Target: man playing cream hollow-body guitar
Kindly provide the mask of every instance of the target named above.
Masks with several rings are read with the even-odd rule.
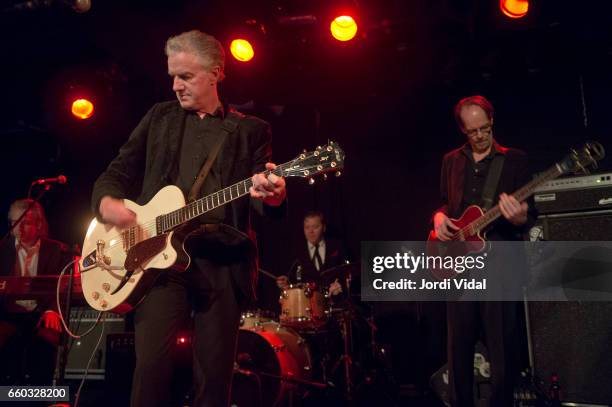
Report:
[[[214,37],[198,31],[190,31],[168,39],[166,46],[168,69],[177,101],[156,104],[147,114],[121,149],[118,156],[96,182],[92,195],[93,208],[103,223],[126,231],[105,243],[105,251],[95,250],[94,261],[107,268],[86,270],[92,266],[89,253],[85,251],[83,285],[88,284],[87,273],[119,273],[110,266],[114,260],[112,246],[131,247],[151,225],[127,207],[123,198],[135,198],[139,204],[150,201],[150,206],[171,204],[177,194],[182,199],[191,191],[208,156],[218,154],[203,184],[195,191],[194,200],[246,178],[241,190],[228,190],[231,200],[247,191],[251,199],[235,200],[195,218],[194,237],[186,240],[185,245],[191,256],[188,269],[183,273],[170,269],[161,272],[150,291],[135,308],[136,365],[132,390],[132,406],[167,406],[172,404],[173,342],[192,311],[194,322],[194,354],[195,406],[227,406],[233,369],[233,359],[241,309],[252,296],[255,267],[254,247],[251,242],[250,213],[252,208],[261,213],[271,213],[282,205],[286,197],[285,180],[273,172],[276,166],[271,163],[270,130],[268,123],[256,118],[235,113],[221,103],[217,91],[217,85],[224,77],[225,54],[221,45]],[[163,217],[164,225],[158,224],[159,242],[165,246],[167,236],[174,232],[178,216],[193,216],[197,208],[188,207],[174,218]],[[128,252],[127,262],[130,269],[123,284],[139,275],[152,273],[156,270],[141,271],[142,261],[137,249],[135,254]],[[110,299],[114,290],[103,286],[88,293],[90,302],[105,296]],[[163,219],[160,215],[185,207],[178,199],[169,210],[161,210],[151,221]],[[150,256],[148,245],[158,243],[151,239],[141,245],[145,249],[145,256]],[[175,251],[163,249],[162,261]],[[106,302],[95,302],[104,309]],[[138,223],[138,228],[124,229]]]
[[[214,37],[198,31],[190,31],[168,39],[166,46],[168,69],[178,101],[159,103],[152,107],[106,170],[95,183],[92,196],[93,209],[98,216],[91,222],[84,240],[80,263],[83,292],[88,304],[99,311],[135,312],[136,365],[132,390],[132,406],[168,406],[175,399],[170,386],[173,370],[173,342],[189,317],[193,316],[194,336],[192,344],[194,352],[195,406],[228,406],[240,314],[253,302],[257,269],[257,255],[251,219],[252,213],[277,217],[285,213],[285,177],[309,178],[327,172],[336,172],[343,167],[344,152],[334,143],[318,147],[278,166],[272,163],[270,126],[262,120],[236,112],[220,102],[216,84],[224,78],[224,50]]]

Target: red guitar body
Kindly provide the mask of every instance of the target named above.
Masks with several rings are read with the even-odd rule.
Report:
[[[428,235],[427,250],[427,255],[432,256],[450,257],[463,256],[472,253],[477,253],[483,251],[486,247],[485,235],[478,232],[474,233],[466,229],[465,233],[457,232],[458,238],[455,240],[443,242],[438,239],[434,229]],[[468,207],[458,219],[450,219],[461,231],[485,213],[479,206],[473,205]],[[442,280],[456,277],[457,273],[452,270],[444,269],[433,269],[431,271],[435,278]]]

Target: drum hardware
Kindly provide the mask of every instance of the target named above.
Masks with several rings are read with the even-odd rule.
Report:
[[[326,287],[334,281],[339,281],[345,290],[340,296],[332,296],[330,292],[319,285],[303,282],[289,285],[280,291],[279,300],[281,307],[279,315],[280,324],[270,321],[256,321],[248,327],[243,325],[239,335],[239,339],[246,335],[253,337],[259,336],[269,343],[256,345],[252,342],[246,358],[239,356],[236,373],[245,375],[236,391],[256,400],[256,383],[260,381],[259,387],[264,401],[263,405],[275,405],[300,401],[296,397],[304,397],[310,390],[321,389],[343,395],[347,399],[355,400],[363,390],[362,386],[371,386],[380,368],[369,369],[382,357],[378,353],[382,351],[377,343],[375,333],[377,329],[372,316],[364,315],[358,305],[359,297],[358,283],[360,270],[359,264],[348,264],[321,272],[321,283]],[[362,343],[359,338],[364,340],[358,355],[353,347],[355,341]],[[286,361],[294,356],[302,361],[290,366]],[[268,351],[267,360],[285,361],[265,364],[262,358]],[[303,359],[304,352],[308,354],[307,364]],[[239,343],[238,356],[244,347]],[[283,343],[278,343],[274,338],[281,338]],[[332,309],[332,297],[336,303]],[[335,345],[329,347],[330,339]],[[254,376],[250,380],[246,374]]]
[[[374,322],[373,316],[360,316],[360,311],[355,305],[359,297],[359,293],[353,293],[352,282],[353,278],[359,278],[360,268],[358,263],[350,264],[349,263],[327,270],[322,273],[322,277],[326,278],[328,282],[339,280],[343,282],[346,288],[344,296],[347,299],[337,307],[330,308],[329,313],[335,315],[340,327],[340,331],[342,339],[343,351],[329,372],[332,374],[342,367],[344,371],[344,387],[345,397],[349,400],[353,399],[355,394],[362,385],[367,385],[373,383],[372,372],[367,375],[364,366],[355,363],[352,350],[354,338],[352,322],[358,318],[363,319],[367,325],[370,341],[369,339],[370,354],[373,362],[380,358],[379,352],[382,351],[376,341],[376,332],[378,329]],[[356,368],[365,375],[362,381],[359,385],[355,382],[356,372]]]
[[[272,349],[276,352],[281,352],[285,350],[286,348],[286,346],[284,345],[280,345],[278,346],[273,346]]]
[[[265,372],[251,370],[234,367],[234,372],[247,376],[256,376],[265,377],[293,384],[301,385],[315,388],[320,389],[326,389],[332,385],[320,382],[311,381],[303,379],[298,379],[294,377],[288,376],[281,376]]]
[[[351,317],[351,311],[344,311],[341,313],[340,322],[341,332],[343,343],[343,353],[331,369],[332,375],[342,364],[344,368],[345,390],[345,394],[348,400],[352,400],[353,390],[353,373],[352,369],[353,365],[353,359],[351,355],[352,336]]]

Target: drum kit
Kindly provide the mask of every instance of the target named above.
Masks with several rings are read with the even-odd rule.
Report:
[[[311,282],[287,285],[279,295],[280,315],[277,320],[271,312],[259,310],[243,313],[237,344],[232,404],[238,406],[269,406],[290,405],[317,390],[321,392],[334,392],[347,400],[354,394],[356,370],[362,368],[353,355],[352,330],[355,325],[368,326],[368,346],[375,346],[374,335],[375,328],[370,319],[365,317],[359,302],[359,293],[351,293],[351,280],[359,276],[359,264],[346,264],[321,272],[321,286]],[[323,283],[337,279],[343,283],[343,293],[332,297]],[[272,273],[263,274],[276,278]],[[358,320],[368,321],[359,325]]]

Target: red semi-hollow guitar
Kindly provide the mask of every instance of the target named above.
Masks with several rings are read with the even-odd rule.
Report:
[[[450,219],[459,229],[453,234],[450,244],[441,243],[434,230],[430,232],[427,245],[427,253],[431,256],[449,256],[454,257],[484,251],[486,247],[486,228],[502,215],[498,204],[486,212],[478,206],[474,205],[467,208],[459,219]],[[570,154],[512,194],[520,203],[532,195],[537,187],[564,174],[582,171],[588,173],[588,167],[597,168],[597,162],[605,156],[605,150],[599,142],[588,142],[579,150],[571,150]],[[456,277],[457,273],[451,269],[435,269],[431,272],[436,278],[443,279]]]

